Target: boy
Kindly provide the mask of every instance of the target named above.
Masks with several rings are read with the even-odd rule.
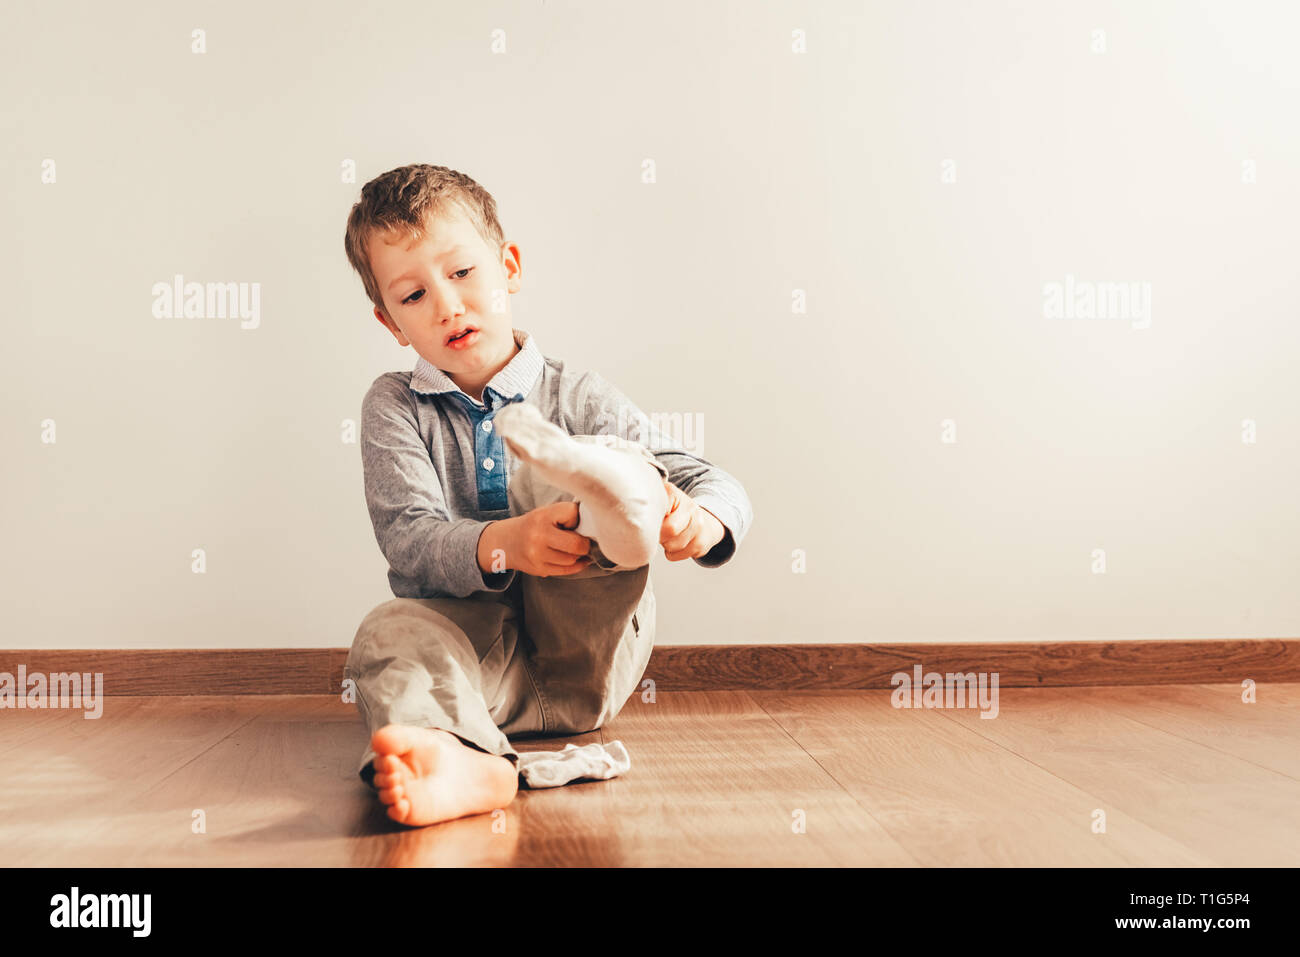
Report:
[[[648,563],[658,545],[669,559],[715,568],[731,559],[753,520],[750,502],[740,482],[706,460],[670,446],[626,397],[596,373],[576,373],[541,352],[529,333],[513,328],[508,295],[520,290],[520,249],[501,232],[494,199],[471,178],[448,168],[420,164],[395,169],[367,183],[349,217],[344,245],[383,326],[420,356],[413,371],[378,376],[363,400],[361,438],[367,504],[395,598],[374,609],[360,625],[344,669],[372,738],[359,772],[400,824],[423,825],[504,807],[515,797],[521,775],[529,786],[553,786],[580,777],[610,777],[629,766],[620,742],[520,756],[506,735],[566,735],[592,731],[617,714],[641,680],[653,645],[655,613]]]

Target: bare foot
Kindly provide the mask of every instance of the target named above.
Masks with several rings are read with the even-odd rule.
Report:
[[[376,731],[372,737],[374,780],[380,802],[389,805],[387,815],[397,822],[413,826],[427,825],[505,807],[514,799],[518,788],[518,771],[508,758],[483,752],[465,745],[459,738],[447,731],[390,724]]]

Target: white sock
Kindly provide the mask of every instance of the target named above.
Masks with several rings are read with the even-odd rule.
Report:
[[[512,453],[532,466],[537,475],[555,487],[572,494],[580,506],[576,532],[595,541],[603,554],[618,565],[636,569],[649,563],[659,543],[659,532],[669,503],[663,477],[639,455],[618,449],[619,443],[628,444],[615,436],[597,436],[611,441],[609,446],[579,442],[545,419],[536,406],[518,401],[501,408],[494,417],[495,426]]]
[[[561,786],[579,779],[608,779],[627,772],[631,767],[630,757],[620,739],[607,744],[593,743],[580,747],[570,742],[560,751],[519,752],[517,769],[531,789]]]

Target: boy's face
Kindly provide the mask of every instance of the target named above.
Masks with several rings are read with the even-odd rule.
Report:
[[[375,309],[375,315],[402,346],[411,345],[420,356],[449,375],[460,386],[463,382],[479,389],[516,353],[508,295],[520,290],[519,248],[509,241],[494,251],[459,212],[444,218],[428,217],[422,239],[414,243],[405,239],[392,243],[376,233],[367,239],[367,252],[386,310]],[[502,312],[493,312],[493,290],[504,290],[499,299]],[[458,342],[449,342],[450,337],[467,329],[476,330]]]

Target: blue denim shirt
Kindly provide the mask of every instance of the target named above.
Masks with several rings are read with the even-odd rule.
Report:
[[[503,442],[493,426],[495,413],[506,404],[525,401],[523,392],[507,395],[491,385],[484,388],[484,404],[476,401],[452,383],[452,390],[431,389],[415,379],[413,374],[411,387],[414,391],[444,395],[464,406],[473,440],[477,499],[477,511],[482,512],[495,512],[508,508],[506,454]]]

